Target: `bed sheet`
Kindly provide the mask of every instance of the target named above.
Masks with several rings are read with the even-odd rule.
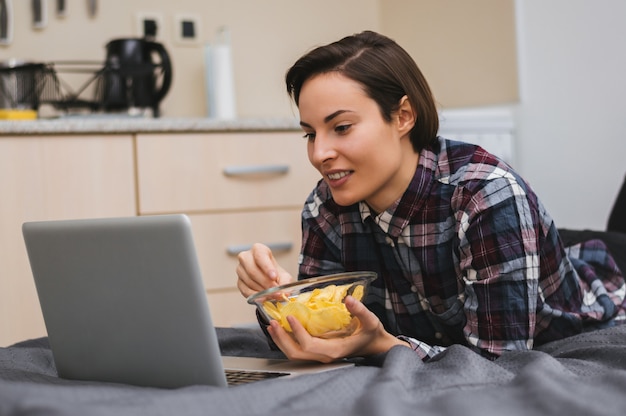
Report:
[[[454,345],[428,363],[423,363],[409,348],[395,347],[386,354],[369,359],[354,367],[321,374],[306,375],[293,379],[277,379],[229,388],[194,386],[169,390],[104,383],[65,380],[57,378],[51,353],[46,338],[27,341],[0,350],[0,415],[276,415],[302,416],[309,415],[481,415],[622,415],[626,406],[626,324],[579,335],[545,345],[533,351],[506,353],[496,361],[490,361],[462,346]],[[269,350],[263,334],[259,330],[217,328],[222,352],[229,355],[274,356],[280,354]]]

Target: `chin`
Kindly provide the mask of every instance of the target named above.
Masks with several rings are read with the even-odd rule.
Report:
[[[342,206],[349,206],[357,203],[361,201],[362,199],[353,196],[343,195],[340,193],[332,192],[332,189],[331,192],[334,202],[339,205]]]

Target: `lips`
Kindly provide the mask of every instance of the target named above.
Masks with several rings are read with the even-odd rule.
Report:
[[[337,188],[341,186],[347,182],[350,178],[354,171],[350,170],[343,170],[339,171],[333,171],[325,174],[327,184],[333,188]]]
[[[342,171],[338,172],[328,173],[327,176],[330,180],[338,180],[352,173],[352,171]]]

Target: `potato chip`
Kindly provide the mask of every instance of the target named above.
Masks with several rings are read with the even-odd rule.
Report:
[[[341,330],[350,323],[351,318],[350,314],[342,303],[341,306],[337,305],[328,306],[328,307],[314,311],[310,314],[309,319],[306,324],[306,328],[309,333],[314,336],[319,336],[328,332]]]
[[[298,321],[304,325],[308,321],[310,314],[310,310],[305,304],[298,302],[294,302],[290,301],[290,302],[283,304],[279,311],[281,316],[280,323],[287,331],[291,332],[292,330],[287,320],[287,316],[294,316]]]
[[[363,297],[364,293],[364,287],[363,285],[359,285],[354,288],[351,296],[355,298],[357,300],[361,301]]]
[[[279,321],[281,320],[281,315],[277,307],[277,305],[272,302],[268,301],[267,301],[263,303],[263,307],[265,311],[271,318],[271,319]]]
[[[339,286],[331,285],[300,294],[281,303],[275,303],[268,301],[263,303],[263,307],[269,317],[279,322],[284,329],[291,332],[292,330],[287,320],[287,316],[294,316],[312,336],[322,336],[327,333],[335,331],[340,331],[352,325],[352,317],[342,301],[352,286],[348,284]],[[352,296],[359,300],[363,297],[364,289],[363,285],[358,285],[353,289]]]

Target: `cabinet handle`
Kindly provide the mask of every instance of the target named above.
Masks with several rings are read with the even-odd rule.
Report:
[[[259,165],[257,166],[231,166],[223,168],[223,175],[232,177],[239,176],[267,175],[273,174],[278,175],[283,175],[288,173],[289,169],[289,165]]]
[[[279,242],[277,243],[271,243],[265,244],[270,248],[272,252],[276,253],[277,252],[284,252],[291,251],[294,245],[290,242]],[[227,253],[231,256],[237,256],[240,252],[249,250],[252,248],[252,244],[243,244],[241,245],[232,245],[227,247]]]

